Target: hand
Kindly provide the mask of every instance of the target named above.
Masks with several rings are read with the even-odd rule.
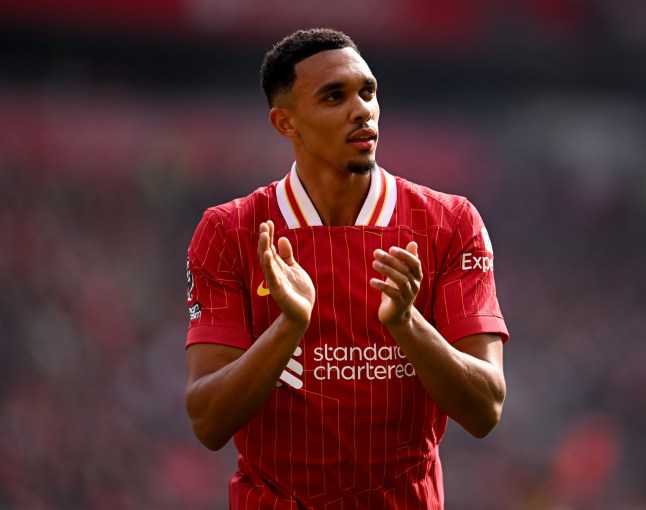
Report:
[[[300,324],[308,324],[310,319],[315,299],[315,290],[311,279],[305,270],[294,260],[292,247],[288,239],[284,238],[278,239],[278,251],[274,245],[274,223],[269,220],[260,224],[260,235],[258,245],[258,254],[267,285],[273,299],[277,302],[286,318]]]
[[[378,314],[379,319],[385,326],[396,326],[406,321],[411,315],[411,308],[419,290],[422,277],[421,263],[417,255],[419,250],[416,242],[409,242],[405,250],[398,247],[392,247],[386,252],[380,249],[375,250],[374,255],[373,268],[386,277],[385,281],[373,277],[370,282],[372,287],[382,292],[382,299]]]

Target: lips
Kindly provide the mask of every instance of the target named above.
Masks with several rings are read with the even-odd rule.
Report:
[[[351,133],[351,134],[347,139],[347,143],[360,150],[367,150],[371,149],[375,146],[377,138],[377,133],[375,129],[369,128],[361,128]]]

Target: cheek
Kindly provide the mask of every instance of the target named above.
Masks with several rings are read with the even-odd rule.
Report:
[[[331,129],[322,123],[317,125],[315,124],[304,126],[303,125],[300,131],[300,138],[305,147],[310,151],[318,153],[330,153],[335,151],[339,145],[337,141],[339,134],[339,130]]]
[[[372,117],[375,121],[379,120],[380,114],[380,109],[379,104],[375,101],[374,107],[372,109]]]
[[[325,117],[319,117],[312,119],[312,122],[308,122],[307,126],[304,126],[304,135],[314,143],[323,144],[332,144],[336,138],[340,136],[341,131],[338,126]]]

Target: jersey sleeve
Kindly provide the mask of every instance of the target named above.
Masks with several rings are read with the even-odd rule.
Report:
[[[505,342],[509,336],[497,299],[494,277],[494,255],[491,241],[480,214],[472,204],[465,200],[465,204],[459,215],[453,234],[449,243],[443,270],[439,276],[435,286],[436,292],[434,311],[438,331],[451,343],[467,336],[483,333],[499,334]]]
[[[251,334],[248,322],[249,294],[243,282],[239,251],[233,245],[235,240],[228,236],[217,213],[209,209],[204,215],[197,227],[188,249],[187,268],[187,300],[189,315],[189,321],[186,346],[198,343],[215,343],[246,349],[251,345]]]

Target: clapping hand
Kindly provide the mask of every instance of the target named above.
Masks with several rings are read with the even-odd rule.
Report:
[[[409,242],[405,250],[398,247],[391,247],[387,252],[380,249],[375,250],[374,255],[373,268],[384,276],[385,280],[372,278],[370,282],[372,287],[382,292],[382,299],[378,313],[379,319],[385,326],[394,326],[402,323],[410,317],[410,311],[419,290],[422,277],[421,263],[418,257],[418,245],[414,242]]]
[[[258,245],[258,254],[267,285],[273,299],[277,302],[286,318],[299,324],[305,324],[309,323],[315,299],[315,290],[311,278],[307,273],[296,261],[293,256],[293,250],[291,244],[287,238],[278,239],[278,250],[274,245],[274,223],[269,220],[260,224],[260,235]]]

